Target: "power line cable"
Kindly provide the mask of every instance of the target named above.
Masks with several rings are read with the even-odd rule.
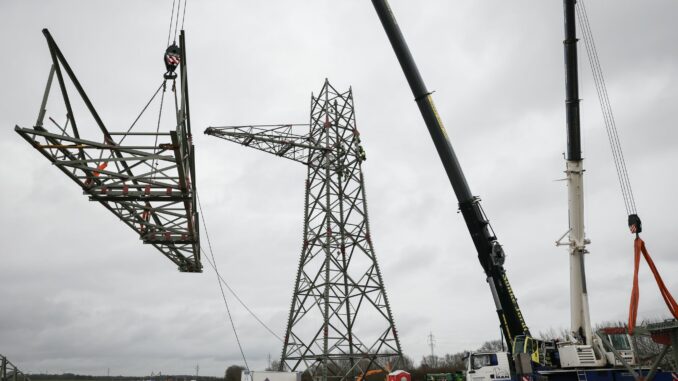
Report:
[[[223,278],[219,273],[219,278],[220,280],[228,290],[250,315],[265,329],[273,336],[280,341],[283,342],[283,339],[278,335],[257,316],[241,299],[233,289],[229,285]],[[215,270],[215,266],[212,263],[209,258],[206,258],[211,267]]]
[[[219,279],[231,294],[250,315],[267,331],[274,337],[283,343],[283,339],[272,330],[268,325],[264,323],[262,319],[258,317],[239,296],[235,291],[225,280],[221,274],[217,271],[216,266],[216,262],[212,262],[208,256],[206,258],[209,264],[217,274]],[[198,197],[198,201],[201,214],[201,219],[207,236],[207,230],[202,209],[200,202]],[[209,243],[209,237],[208,239],[208,245]]]
[[[269,326],[264,323],[262,319],[257,316],[230,286],[221,275],[218,271],[216,266],[216,262],[214,262],[214,257],[212,252],[212,261],[207,255],[201,247],[201,251],[205,254],[205,258],[210,266],[215,272],[217,275],[219,280],[250,315],[267,331],[274,337],[281,342],[284,342],[284,340],[272,330]],[[208,234],[204,218],[204,213],[202,209],[201,204],[198,196],[198,201],[199,207],[201,214],[201,218],[203,225],[205,231],[208,239],[208,244],[211,250],[211,245]],[[301,353],[299,348],[294,351]]]
[[[205,256],[217,275],[217,279],[222,296],[227,312],[228,317],[230,321],[231,326],[235,336],[237,344],[246,367],[249,372],[249,367],[234,323],[229,305],[226,298],[224,290],[222,284],[222,280],[218,270],[214,256],[210,238],[207,229],[205,222],[203,210],[201,205],[200,198],[196,192],[196,198],[198,202],[200,213],[201,218],[203,225],[203,229],[205,232],[212,261],[210,263],[209,258],[202,247],[200,249]]]

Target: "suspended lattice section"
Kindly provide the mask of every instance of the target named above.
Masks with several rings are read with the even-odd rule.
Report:
[[[184,35],[182,30],[178,56],[171,59],[181,61],[179,79],[169,70],[162,83],[142,112],[130,127],[118,132],[108,130],[48,31],[44,30],[53,62],[37,122],[33,128],[15,127],[15,131],[65,174],[79,185],[91,201],[99,202],[139,235],[143,242],[153,246],[185,272],[200,272],[202,268],[200,261],[198,216],[195,207],[196,190],[194,160],[194,148],[191,142],[187,86]],[[66,117],[62,123],[51,117],[45,122],[47,104],[55,77],[61,94]],[[174,102],[170,110],[172,129],[161,129],[163,103],[167,92]],[[143,116],[159,97],[157,119],[147,120]],[[81,115],[85,115],[91,120],[83,123],[75,118],[76,111]],[[78,96],[71,98],[72,88]]]
[[[319,379],[351,380],[370,369],[383,369],[397,366],[402,354],[380,271],[373,249],[368,220],[363,176],[361,168],[365,155],[355,121],[352,91],[339,92],[326,81],[318,96],[312,96],[309,132],[294,132],[295,125],[264,126],[211,127],[206,130],[208,134],[303,163],[308,167],[305,193],[304,238],[281,359],[281,370],[310,370]]]

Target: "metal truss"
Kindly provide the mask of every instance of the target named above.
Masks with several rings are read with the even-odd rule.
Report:
[[[339,92],[326,81],[319,95],[312,97],[309,133],[294,133],[294,125],[262,126],[211,127],[204,133],[303,163],[308,167],[305,195],[304,239],[284,341],[280,370],[310,370],[318,379],[351,380],[370,369],[386,369],[398,365],[402,358],[401,348],[370,235],[363,175],[361,168],[365,155],[355,121],[352,91]]]
[[[174,93],[176,117],[176,127],[167,132],[160,132],[160,118],[155,131],[131,132],[132,127],[124,132],[111,132],[107,129],[50,33],[46,29],[42,31],[46,38],[52,60],[52,65],[37,122],[33,128],[15,127],[15,131],[66,175],[79,185],[91,201],[99,202],[138,234],[143,243],[152,245],[178,266],[181,272],[201,272],[198,215],[196,209],[196,194],[194,148],[191,139],[184,32],[180,36],[181,53],[180,84],[176,86],[176,75],[166,75],[162,85],[163,95],[170,84]],[[66,122],[61,125],[51,118],[54,128],[51,132],[43,125],[47,103],[55,74],[62,95],[67,114]],[[86,140],[81,134],[93,132],[80,130],[74,114],[74,109],[68,90],[73,86],[100,131],[101,135]]]
[[[0,354],[0,381],[31,381],[31,379],[24,373],[18,369],[16,365],[12,364],[6,357]]]
[[[307,126],[309,125],[290,124],[286,125],[266,125],[244,126],[218,127],[209,127],[204,133],[231,141],[259,150],[273,154],[306,164],[308,159],[310,150],[321,149],[319,145],[309,140],[308,136],[304,135],[295,134],[293,130],[295,126]]]

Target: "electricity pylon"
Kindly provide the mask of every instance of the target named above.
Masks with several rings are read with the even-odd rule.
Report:
[[[361,164],[366,158],[355,123],[352,90],[340,93],[326,80],[318,96],[311,96],[310,129],[305,133],[297,131],[301,125],[210,127],[204,133],[302,163],[308,167],[305,189],[304,237],[281,357],[280,370],[310,371],[321,380],[348,380],[371,369],[388,370],[398,365],[403,355],[371,239]]]

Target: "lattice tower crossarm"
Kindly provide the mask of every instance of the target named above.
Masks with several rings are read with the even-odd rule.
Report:
[[[164,93],[170,85],[175,103],[176,127],[167,132],[155,128],[141,132],[109,132],[50,33],[45,28],[44,32],[53,62],[37,121],[33,128],[15,127],[15,131],[66,175],[80,186],[89,199],[100,203],[136,232],[144,243],[152,245],[173,262],[184,272],[201,272],[198,215],[196,209],[196,194],[194,148],[191,137],[186,65],[185,37],[182,30],[180,37],[181,59],[179,85],[173,77],[166,77],[162,87]],[[66,111],[66,123],[60,124],[50,117],[52,132],[44,126],[47,104],[54,77],[56,77]],[[100,135],[87,139],[83,136],[94,132],[80,130],[74,114],[73,101],[79,99],[70,95],[67,90],[71,85],[76,89],[79,98],[99,129]]]
[[[308,133],[297,133],[298,125],[211,127],[204,132],[211,135],[306,164],[308,169],[305,188],[304,237],[281,357],[281,370],[309,370],[322,380],[351,380],[370,369],[384,369],[397,367],[402,359],[402,351],[372,243],[368,218],[363,174],[361,166],[366,157],[355,122],[352,91],[339,92],[326,81],[319,94],[311,99],[310,127]]]

